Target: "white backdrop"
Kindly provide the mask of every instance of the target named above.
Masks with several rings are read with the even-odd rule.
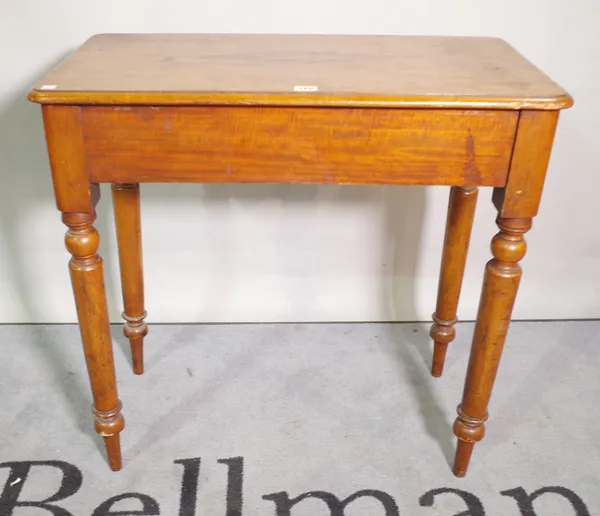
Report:
[[[307,0],[222,0],[218,2],[141,0],[91,2],[80,0],[1,0],[0,9],[0,322],[74,322],[76,317],[67,270],[68,257],[63,245],[64,227],[54,206],[39,106],[28,103],[25,96],[31,84],[92,34],[103,32],[233,32],[478,35],[503,37],[572,94],[577,105],[562,114],[540,213],[528,237],[529,252],[523,263],[525,271],[514,315],[517,319],[582,318],[600,317],[600,239],[598,197],[600,186],[600,29],[600,1],[574,0],[567,5],[557,0],[477,0],[361,1]],[[434,308],[448,191],[444,188],[393,187],[144,185],[142,206],[148,322],[261,321],[428,320]],[[475,318],[484,263],[490,258],[489,241],[496,231],[490,190],[481,190],[459,315],[463,319]],[[108,299],[112,320],[118,321],[121,304],[110,191],[105,186],[96,224],[103,238],[100,250],[105,260]]]

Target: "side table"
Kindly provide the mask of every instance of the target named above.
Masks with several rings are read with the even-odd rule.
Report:
[[[100,183],[112,183],[124,303],[125,335],[130,339],[135,373],[143,373],[143,339],[146,334],[142,268],[139,184],[143,182],[376,184],[397,185],[450,185],[451,189],[437,304],[431,334],[434,340],[433,376],[441,376],[447,346],[454,339],[457,308],[479,187],[493,187],[499,231],[492,240],[492,259],[487,263],[464,391],[453,431],[459,439],[453,473],[464,477],[475,443],[483,438],[488,406],[521,274],[519,262],[527,251],[524,237],[537,213],[560,109],[573,105],[570,96],[499,38],[373,36],[106,34],[93,37],[35,86],[28,98],[41,104],[57,205],[67,226],[66,245],[72,257],[69,265],[94,404],[93,411],[97,432],[104,437],[111,469],[121,469],[120,434],[125,425],[117,392],[98,234],[93,225]]]

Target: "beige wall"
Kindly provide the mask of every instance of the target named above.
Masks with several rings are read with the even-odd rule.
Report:
[[[503,37],[575,96],[576,106],[561,116],[541,211],[528,238],[530,252],[523,262],[525,273],[515,312],[517,318],[600,318],[600,210],[596,202],[600,188],[600,29],[600,3],[595,0],[575,0],[567,4],[551,0],[458,1],[432,0],[405,2],[398,0],[345,1],[222,0],[218,2],[137,0],[74,1],[0,1],[0,322],[71,322],[76,320],[66,265],[68,257],[62,243],[64,230],[53,202],[39,109],[25,100],[29,86],[90,35],[100,32],[230,32],[488,35]],[[248,186],[152,185],[143,187],[144,250],[149,321],[280,321],[427,320],[434,307],[448,190],[444,188],[380,188],[293,186]],[[489,242],[496,230],[490,190],[481,192],[460,313],[463,320],[475,317],[484,263],[489,259]],[[117,320],[121,305],[109,190],[104,189],[97,224],[103,238],[101,250],[106,262],[109,303],[113,320]]]

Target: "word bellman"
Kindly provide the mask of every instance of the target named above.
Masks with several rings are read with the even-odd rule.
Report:
[[[0,463],[0,469],[9,467],[9,474],[0,496],[0,516],[20,515],[19,508],[31,507],[43,509],[47,514],[55,516],[84,516],[79,513],[74,514],[61,507],[60,502],[76,494],[83,484],[83,473],[73,464],[63,461],[17,461]],[[261,496],[271,506],[265,506],[264,515],[293,516],[295,507],[307,499],[322,500],[323,508],[318,515],[345,516],[345,509],[358,499],[368,500],[372,505],[371,516],[401,516],[401,511],[393,497],[384,491],[369,489],[363,489],[343,499],[327,491],[310,491],[291,498],[286,490]],[[571,507],[570,512],[562,512],[566,516],[592,516],[581,498],[572,490],[558,486],[547,486],[530,493],[521,487],[501,491],[500,495],[513,498],[515,510],[502,516],[544,516],[543,512],[536,512],[534,502],[542,496],[550,498],[564,508]],[[90,516],[132,515],[143,516],[176,515],[173,510],[165,510],[162,514],[157,500],[146,494],[131,492],[115,496],[101,503]],[[201,458],[190,458],[173,461],[183,467],[178,516],[199,516],[206,513],[196,505],[201,466]],[[227,467],[227,486],[222,515],[227,516],[243,516],[243,495],[244,461],[241,456],[216,461]],[[481,500],[469,491],[442,487],[425,492],[418,500],[420,507],[440,507],[446,497],[458,497],[465,505],[464,511],[447,516],[487,516]],[[43,500],[32,501],[20,497],[24,486],[37,468],[56,468],[62,475],[60,487],[54,494]],[[114,507],[124,500],[137,504],[140,508],[127,510]]]

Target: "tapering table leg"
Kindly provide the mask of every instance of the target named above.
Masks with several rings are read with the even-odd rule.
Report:
[[[116,226],[124,308],[123,317],[125,321],[124,328],[124,334],[130,341],[134,374],[140,374],[144,373],[143,352],[143,340],[149,331],[145,322],[146,312],[144,308],[144,294],[140,205],[140,193],[139,184],[113,184],[112,188],[114,211]]]
[[[499,232],[494,238],[491,245],[493,257],[486,266],[483,286],[462,401],[458,408],[458,417],[454,424],[454,432],[458,439],[458,443],[454,466],[454,474],[460,477],[466,474],[474,444],[484,437],[484,424],[487,419],[487,409],[502,352],[521,275],[521,268],[518,262],[523,258],[526,252],[526,245],[523,235],[531,228],[531,219],[498,219]]]
[[[450,194],[443,252],[438,291],[436,310],[432,317],[434,322],[429,333],[434,341],[434,349],[432,365],[432,375],[439,378],[442,374],[448,344],[454,341],[457,310],[464,273],[476,205],[478,192],[477,187],[452,187]]]
[[[124,419],[121,413],[121,403],[118,398],[112,346],[104,285],[102,258],[97,253],[99,242],[99,236],[92,224],[96,215],[92,213],[63,213],[62,220],[69,227],[65,239],[66,246],[72,257],[69,264],[83,346],[94,402],[93,410],[96,431],[104,437],[110,468],[115,471],[122,468],[119,434],[124,429]]]

